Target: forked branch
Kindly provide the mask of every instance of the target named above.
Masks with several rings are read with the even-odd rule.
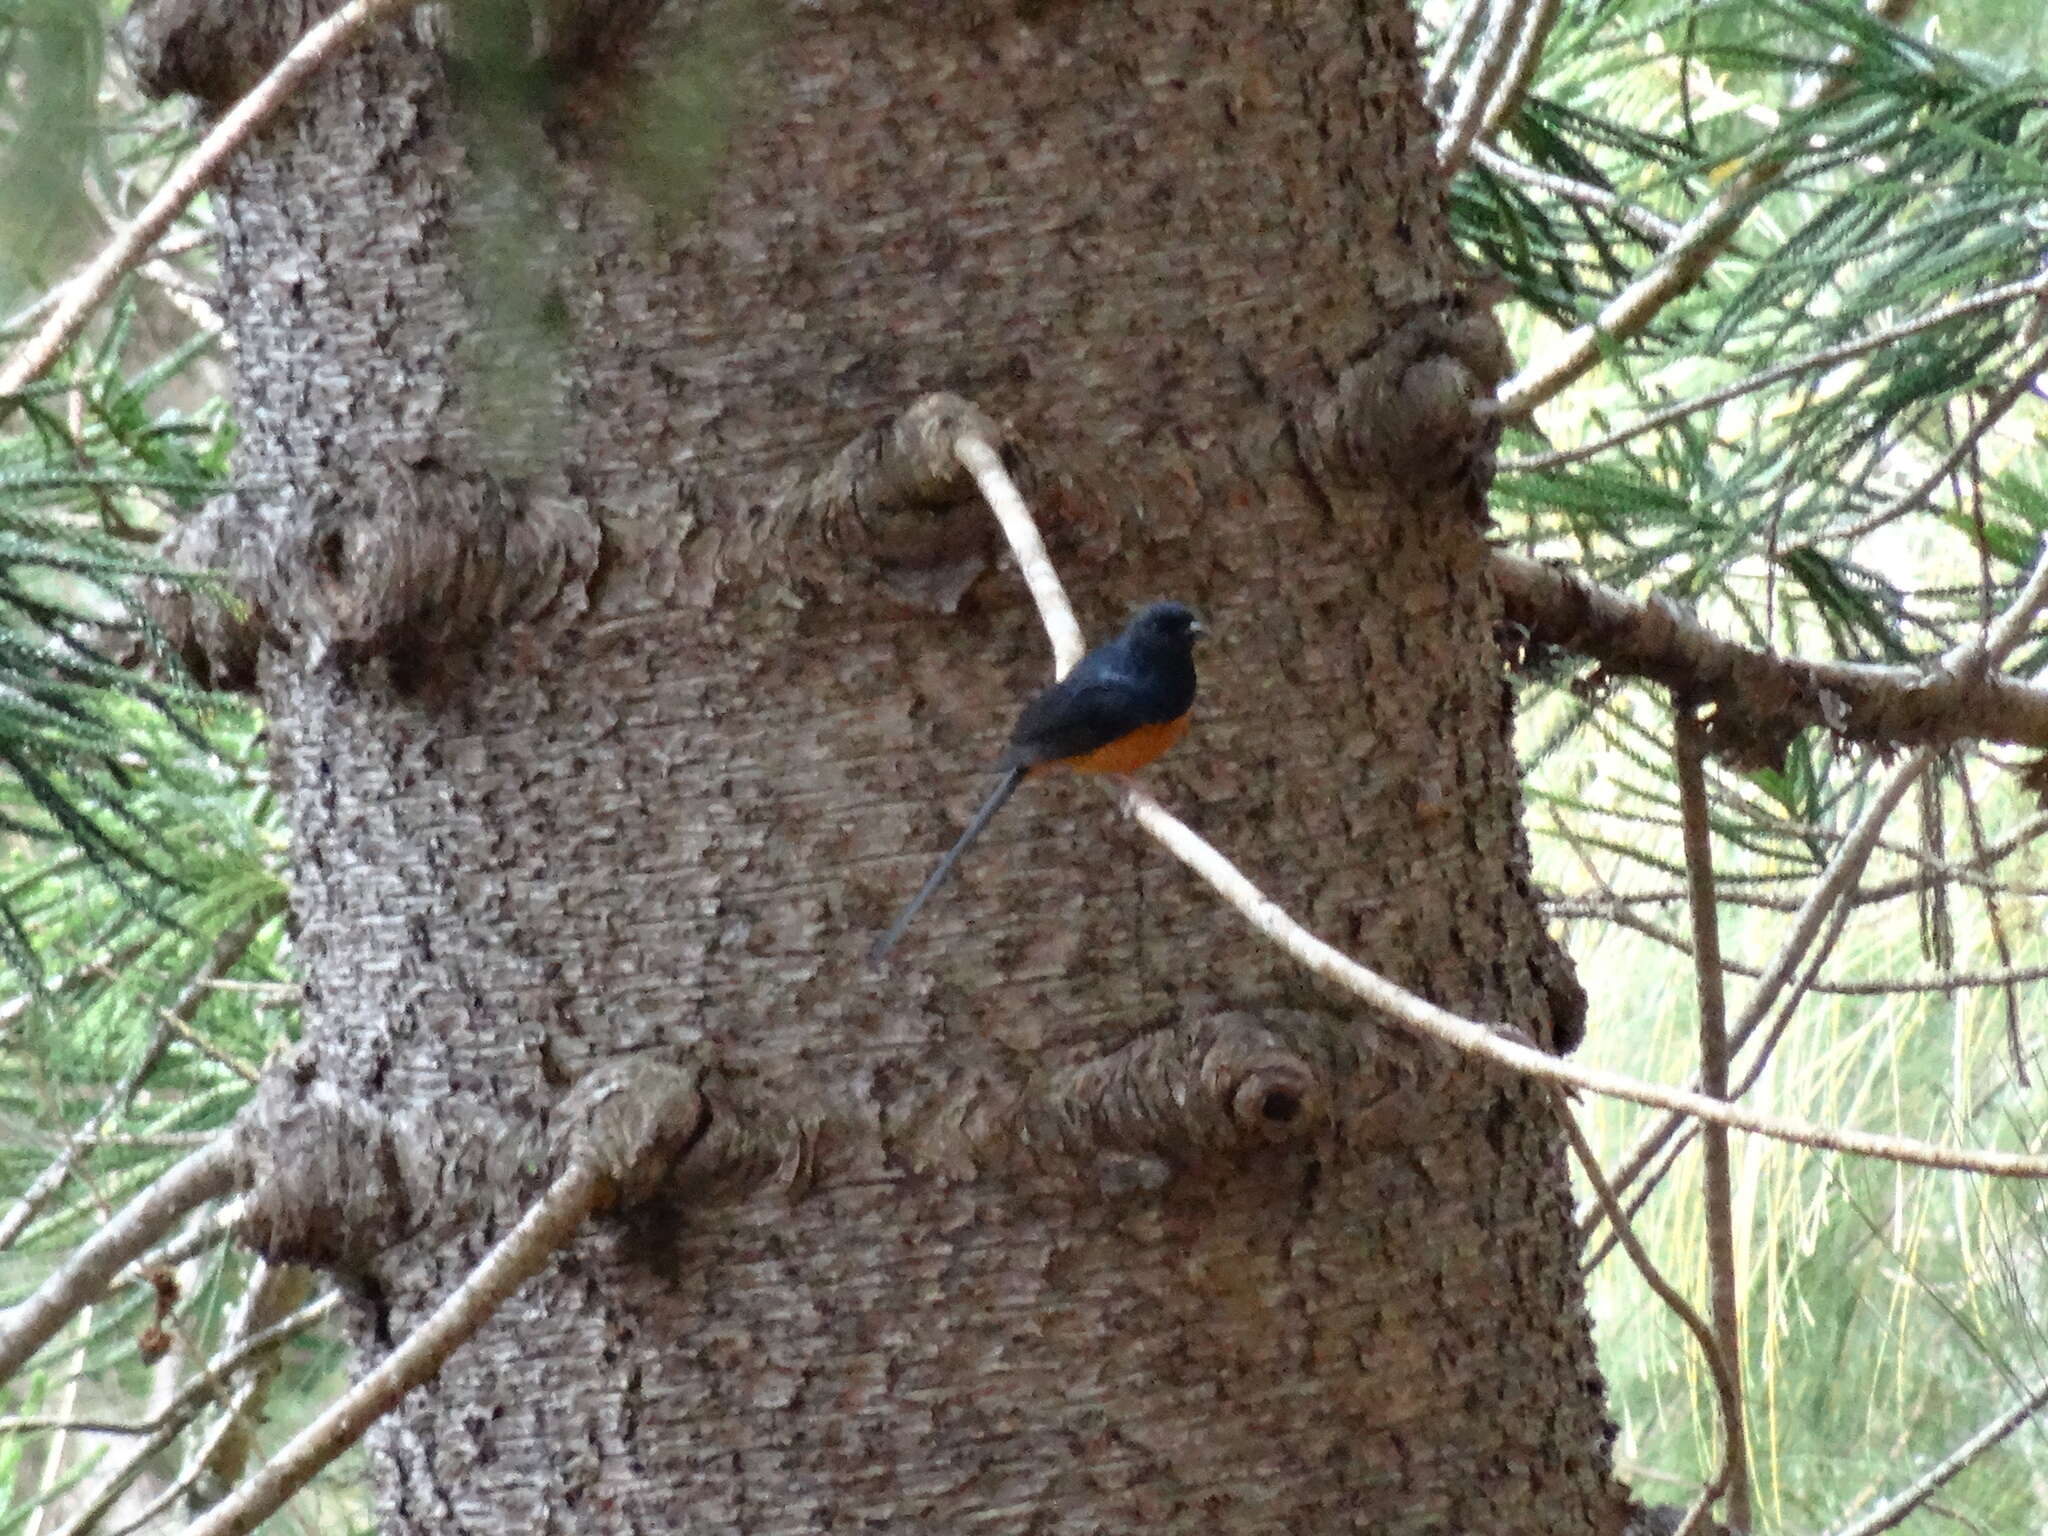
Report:
[[[99,1298],[114,1275],[156,1241],[189,1211],[233,1188],[242,1164],[234,1135],[229,1131],[187,1157],[154,1183],[69,1256],[30,1296],[0,1316],[0,1383],[8,1380],[74,1316]]]

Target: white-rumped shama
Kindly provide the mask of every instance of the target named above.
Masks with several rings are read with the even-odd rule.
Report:
[[[998,767],[1000,778],[957,841],[868,956],[871,964],[878,964],[1027,775],[1056,766],[1094,773],[1129,773],[1149,765],[1184,735],[1197,689],[1192,646],[1203,628],[1192,610],[1178,602],[1160,602],[1141,610],[1117,637],[1089,652],[1067,675],[1033,699],[1022,711]]]

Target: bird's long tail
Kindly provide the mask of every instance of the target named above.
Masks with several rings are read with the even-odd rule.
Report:
[[[956,864],[1010,797],[1024,777],[1025,771],[1022,767],[1008,770],[990,793],[953,846],[943,857],[918,893],[913,897],[885,934],[869,949],[869,965],[879,965],[929,899],[945,881]]]

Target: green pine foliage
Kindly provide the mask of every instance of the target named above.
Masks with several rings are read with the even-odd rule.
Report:
[[[233,433],[206,286],[212,281],[203,206],[165,245],[169,255],[129,281],[49,377],[0,408],[0,1300],[23,1295],[122,1204],[234,1119],[265,1059],[296,1030],[296,992],[285,960],[284,836],[267,777],[260,714],[247,702],[198,690],[163,646],[138,598],[144,581],[177,580],[155,553],[163,534],[228,486]],[[179,112],[142,103],[104,47],[108,18],[69,0],[0,2],[0,316],[0,354],[33,333],[47,291],[148,194],[190,139]],[[142,1421],[164,1370],[184,1376],[226,1341],[253,1266],[200,1217],[150,1272],[126,1278],[0,1395],[0,1415]],[[117,1529],[210,1433],[220,1409],[210,1396],[154,1458],[137,1462],[138,1437],[0,1430],[0,1531],[60,1530],[100,1492],[134,1477],[106,1530]],[[286,1346],[273,1398],[288,1423],[332,1388],[341,1360],[333,1337],[315,1332]],[[351,1521],[361,1499],[351,1492],[336,1518]],[[183,1523],[175,1501],[152,1528]]]
[[[1608,583],[1689,603],[1725,636],[1790,654],[1887,663],[1924,662],[1976,636],[2041,556],[2048,515],[2040,450],[2043,301],[2017,298],[1865,348],[1923,316],[2041,276],[2048,209],[2048,48],[2038,7],[1924,4],[1894,31],[1850,4],[1566,2],[1530,95],[1496,141],[1501,155],[1655,215],[1665,228],[1476,160],[1457,180],[1452,215],[1469,252],[1513,283],[1507,318],[1520,356],[1536,363],[1659,260],[1668,233],[1747,175],[1770,177],[1724,251],[1639,334],[1609,338],[1600,367],[1508,434],[1493,506],[1503,543],[1580,564]],[[2043,1194],[2033,1185],[1896,1168],[1738,1137],[1735,1198],[1758,1517],[1768,1529],[1830,1530],[1880,1502],[2041,1383],[2048,1361],[2038,1308]],[[2041,808],[2019,780],[2027,754],[1996,747],[1952,754],[1918,807],[1895,816],[1838,944],[1747,1102],[1806,1120],[2000,1148],[2039,1148],[2046,1131],[2035,1026],[2048,995],[2042,851],[2021,829]],[[1654,689],[1614,686],[1589,663],[1547,657],[1523,684],[1523,739],[1537,861],[1593,1000],[1588,1058],[1644,1077],[1684,1082],[1697,1059],[1669,705]],[[1772,770],[1711,774],[1724,955],[1752,975],[1774,955],[1795,909],[1890,765],[1811,732]],[[1662,1312],[1624,1256],[1596,1237],[1591,1285],[1624,1458],[1645,1498],[1684,1503],[1717,1456],[1713,1391],[1689,1334]],[[1909,1533],[2048,1529],[2048,1461],[2024,1434],[1985,1456],[1898,1529]],[[1687,1149],[1637,1219],[1664,1272],[1704,1308],[1707,1286],[1697,1148]],[[1606,1101],[1583,1110],[1604,1158],[1618,1164],[1655,1115]],[[2009,669],[2036,678],[2048,653],[2024,644]],[[1655,414],[1705,395],[1726,397],[1633,432]],[[2015,1022],[2033,1086],[2020,1082],[2010,1041]],[[1740,972],[1727,982],[1732,1015],[1751,989]]]
[[[149,338],[138,318],[145,300],[131,293],[52,385],[20,403],[0,437],[0,972],[9,983],[0,1025],[0,1295],[20,1295],[125,1202],[231,1120],[249,1098],[256,1069],[296,1025],[296,993],[284,964],[284,843],[264,760],[260,714],[246,701],[201,693],[160,645],[136,599],[142,580],[170,578],[153,551],[163,531],[225,486],[231,433],[216,377],[203,379],[213,337]],[[159,1318],[156,1285],[140,1276],[118,1287],[39,1369],[0,1397],[6,1411],[120,1420],[146,1417]],[[130,1440],[71,1441],[67,1460],[51,1460],[51,1437],[0,1436],[0,1531],[76,1509],[132,1458]],[[247,1280],[250,1261],[216,1240],[153,1273],[178,1289],[173,1357],[184,1364],[219,1347]],[[293,1345],[283,1384],[302,1400],[339,1369],[332,1338]],[[197,1445],[210,1420],[202,1415],[180,1443]]]

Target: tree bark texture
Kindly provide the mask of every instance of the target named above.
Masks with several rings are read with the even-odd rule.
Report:
[[[1159,595],[1195,603],[1210,625],[1194,732],[1149,781],[1316,931],[1448,1007],[1557,1039],[1574,994],[1531,902],[1481,526],[1429,478],[1339,472],[1313,424],[1343,372],[1459,302],[1408,14],[1392,0],[921,5],[825,0],[790,6],[731,69],[734,121],[702,195],[664,222],[618,170],[621,104],[725,12],[555,6],[555,96],[514,152],[540,219],[516,226],[547,342],[521,388],[493,386],[514,346],[489,283],[493,154],[457,111],[437,12],[344,61],[238,163],[220,198],[226,291],[238,349],[242,492],[191,539],[242,580],[270,643],[262,677],[293,840],[308,1039],[275,1091],[256,1237],[350,1276],[363,1349],[378,1352],[451,1287],[545,1182],[547,1117],[579,1075],[637,1052],[703,1066],[712,1126],[753,1146],[756,1181],[687,1179],[586,1235],[375,1434],[374,1461],[386,1531],[1610,1532],[1624,1517],[1576,1268],[1561,1141],[1541,1094],[1401,1037],[1270,953],[1080,780],[1034,779],[877,976],[862,953],[974,806],[1018,703],[1047,678],[1046,644],[982,512],[958,487],[887,497],[857,473],[876,429],[934,391],[965,397],[1001,423],[1092,635]],[[219,58],[203,34],[301,24],[307,7],[183,4],[168,52]]]

